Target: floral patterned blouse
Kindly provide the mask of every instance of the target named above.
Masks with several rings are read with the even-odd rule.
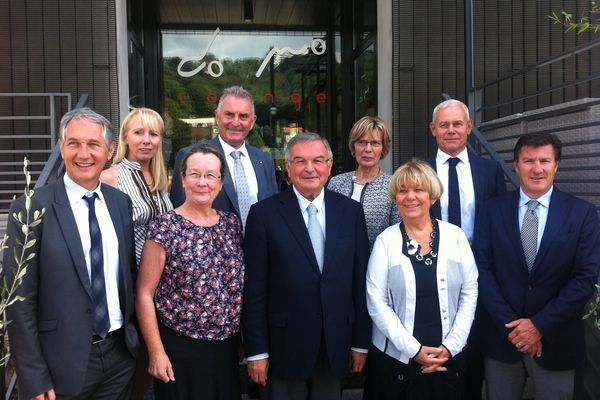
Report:
[[[239,331],[241,313],[244,271],[241,224],[239,219],[234,213],[218,211],[219,219],[215,225],[207,227],[197,225],[171,210],[170,211],[154,218],[148,226],[147,238],[156,242],[164,248],[166,253],[165,267],[155,293],[155,302],[159,319],[164,325],[185,336],[196,339],[209,340],[224,340]]]

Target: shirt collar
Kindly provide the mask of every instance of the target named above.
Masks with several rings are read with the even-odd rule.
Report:
[[[444,152],[440,149],[438,148],[436,159],[442,164],[446,163],[449,158],[453,158],[453,156],[451,156]],[[469,160],[468,151],[466,147],[455,157],[460,159],[465,164],[469,163]]]
[[[130,168],[130,169],[141,170],[141,165],[139,162],[135,162],[130,160],[126,158],[121,159],[121,163]]]
[[[299,193],[295,187],[293,185],[293,189],[296,196],[298,200],[299,205],[302,212],[306,211],[306,209],[310,203],[314,204],[316,206],[317,210],[321,211],[323,206],[324,200],[324,190],[322,189],[320,193],[312,202],[307,199]]]
[[[543,206],[547,208],[549,208],[550,201],[553,190],[553,185],[547,192],[535,200],[536,200]],[[530,197],[525,194],[521,188],[519,190],[520,195],[519,200],[519,207],[521,207],[527,204],[531,199]]]
[[[218,139],[223,149],[223,153],[227,156],[232,155],[230,154],[234,151],[240,151],[244,156],[248,158],[249,157],[247,149],[245,145],[245,140],[240,147],[241,148],[235,148],[224,141],[219,134]]]
[[[87,193],[92,192],[96,193],[101,201],[104,202],[103,192],[100,189],[101,185],[100,182],[95,189],[91,191],[81,186],[75,182],[65,173],[63,180],[65,185],[65,189],[70,202],[72,203],[81,200]]]

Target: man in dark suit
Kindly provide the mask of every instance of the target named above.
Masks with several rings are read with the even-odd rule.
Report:
[[[45,209],[41,223],[31,230],[36,243],[25,251],[36,256],[28,262],[27,272],[16,292],[25,299],[8,307],[10,347],[16,367],[20,399],[90,398],[99,399],[127,399],[138,345],[138,336],[133,320],[133,288],[131,272],[135,264],[130,199],[120,191],[100,183],[99,177],[114,148],[109,121],[89,108],[69,111],[61,120],[59,142],[66,171],[65,176],[54,183],[36,190],[31,202],[31,211]],[[4,253],[4,272],[12,280],[15,266],[12,247],[22,251],[17,241],[23,240],[20,223],[9,218],[8,233],[10,239],[9,248]],[[22,196],[13,203],[10,214],[26,209]]]
[[[514,166],[520,181],[520,190],[488,201],[482,209],[476,227],[473,248],[479,271],[479,292],[483,307],[480,320],[482,347],[485,357],[487,399],[522,399],[525,370],[534,382],[536,400],[573,399],[575,369],[585,364],[585,343],[582,317],[585,305],[593,293],[600,266],[600,234],[596,209],[592,204],[560,191],[553,184],[561,156],[561,142],[554,134],[532,133],[520,137],[514,150]]]
[[[341,394],[340,380],[349,370],[356,372],[363,370],[371,334],[370,321],[366,307],[365,278],[369,247],[364,216],[360,204],[334,192],[324,189],[332,167],[332,152],[326,140],[313,133],[302,133],[291,139],[286,149],[286,166],[293,186],[281,193],[252,206],[248,219],[244,247],[246,266],[243,318],[243,329],[249,374],[252,380],[262,385],[269,381],[268,393],[271,399],[339,399]],[[311,387],[309,396],[308,381]]]
[[[506,192],[506,186],[500,163],[484,158],[467,149],[467,142],[474,123],[469,117],[469,111],[465,104],[458,100],[450,99],[439,104],[434,108],[430,127],[431,133],[435,137],[438,148],[437,154],[427,160],[437,173],[444,188],[442,196],[430,209],[435,218],[450,222],[461,227],[471,244],[473,240],[474,224],[481,205],[486,200]],[[465,359],[465,377],[464,381],[467,400],[482,400],[483,369],[483,356],[473,343],[478,333],[477,322],[479,311],[477,311],[467,345],[463,351]],[[454,173],[454,186],[449,187]]]
[[[278,192],[273,159],[259,149],[246,143],[245,139],[254,126],[256,119],[254,107],[254,101],[250,93],[238,86],[225,89],[220,99],[215,114],[219,135],[207,141],[217,148],[225,157],[227,161],[226,175],[223,188],[213,203],[213,207],[219,210],[235,212],[242,220],[244,226],[250,205],[268,197]],[[181,174],[181,163],[184,157],[194,145],[180,149],[176,156],[170,197],[175,208],[185,201],[185,194],[183,190]],[[236,157],[239,153],[239,160],[243,177],[236,173]],[[241,184],[244,188],[240,194]]]

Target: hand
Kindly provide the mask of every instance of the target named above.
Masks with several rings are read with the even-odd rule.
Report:
[[[350,372],[355,373],[362,372],[364,368],[367,358],[367,353],[358,352],[354,351],[351,351],[350,358],[350,362],[349,369],[350,367]]]
[[[443,347],[441,348],[422,346],[422,348],[414,359],[418,363],[422,366],[421,369],[422,373],[426,373],[441,372],[448,370],[444,365],[449,359],[447,352]]]
[[[30,400],[55,400],[56,398],[55,392],[54,389],[51,389],[34,397]]]
[[[268,358],[252,361],[248,361],[248,374],[251,379],[256,383],[265,387],[267,383],[268,370],[269,364]]]
[[[512,329],[508,336],[508,340],[521,352],[531,354],[534,350],[533,346],[536,345],[534,353],[537,355],[538,351],[541,356],[541,346],[538,350],[536,343],[541,341],[542,335],[531,321],[530,319],[526,319],[518,319],[505,324],[505,327]]]
[[[154,377],[161,380],[166,383],[175,380],[174,373],[170,361],[168,357],[164,351],[155,354],[149,353],[149,360],[148,373]]]

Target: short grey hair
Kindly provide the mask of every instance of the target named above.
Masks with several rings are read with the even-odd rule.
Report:
[[[470,120],[469,111],[468,107],[462,102],[458,100],[454,99],[450,99],[442,102],[435,107],[432,113],[432,122],[436,121],[437,114],[439,110],[454,106],[461,106],[465,112],[466,120]]]
[[[255,108],[254,99],[252,95],[246,90],[240,86],[232,86],[225,89],[220,97],[216,110],[219,111],[223,102],[225,98],[230,96],[244,99],[248,100],[251,104],[252,108],[252,114],[255,115]]]
[[[320,141],[323,143],[326,148],[327,154],[327,158],[332,160],[333,154],[331,148],[326,138],[322,137],[316,133],[308,132],[303,132],[296,135],[290,139],[286,147],[285,152],[285,159],[288,161],[292,161],[290,157],[291,149],[294,145],[305,142]]]
[[[67,125],[73,120],[85,119],[102,125],[103,127],[103,135],[108,147],[110,147],[113,141],[113,132],[111,123],[104,117],[91,109],[87,107],[74,109],[64,114],[61,120],[59,130],[59,140],[61,143],[64,141]]]

